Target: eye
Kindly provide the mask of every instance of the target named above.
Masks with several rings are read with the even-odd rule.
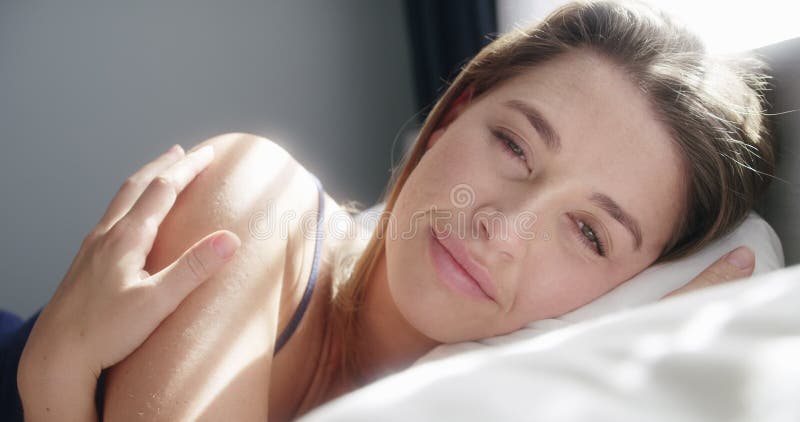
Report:
[[[515,141],[513,136],[501,129],[493,129],[491,132],[499,141],[503,143],[503,146],[507,153],[520,160],[529,168],[528,163],[528,159],[525,150],[521,147],[519,143]]]
[[[586,247],[591,250],[596,254],[602,257],[606,257],[606,252],[604,243],[596,233],[592,226],[585,222],[577,218],[573,219],[576,223],[574,231],[580,242]]]

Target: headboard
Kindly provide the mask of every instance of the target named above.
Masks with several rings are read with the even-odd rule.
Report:
[[[762,217],[769,222],[780,238],[783,245],[786,267],[800,262],[800,187],[800,111],[791,112],[800,108],[800,38],[795,38],[756,49],[755,52],[763,57],[772,69],[774,89],[768,93],[767,97],[771,105],[769,112],[779,114],[773,117],[775,134],[778,144],[778,154],[777,179],[773,180],[764,198],[755,208]]]

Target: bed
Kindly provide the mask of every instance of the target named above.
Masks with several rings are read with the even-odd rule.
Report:
[[[769,95],[779,146],[777,177],[763,200],[736,231],[695,255],[676,263],[650,268],[627,283],[586,306],[555,319],[537,321],[512,334],[480,341],[438,346],[406,370],[334,400],[304,416],[300,421],[490,421],[500,420],[595,421],[800,421],[800,226],[795,219],[800,213],[800,160],[797,137],[800,132],[800,113],[788,111],[800,108],[800,37],[757,49],[772,67],[774,89]],[[756,251],[756,270],[750,278],[660,301],[660,297],[687,281],[728,250],[745,243]],[[366,212],[380,211],[380,203]]]

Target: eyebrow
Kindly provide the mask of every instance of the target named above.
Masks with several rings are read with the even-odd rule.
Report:
[[[504,105],[523,114],[531,125],[539,134],[543,138],[546,148],[556,154],[561,150],[561,142],[560,137],[553,127],[535,107],[530,104],[517,99],[505,101]]]
[[[591,194],[589,199],[599,207],[604,210],[614,219],[624,226],[633,237],[634,241],[634,250],[639,252],[642,242],[642,236],[640,226],[636,220],[629,214],[622,209],[617,202],[607,195],[601,193],[595,192]]]

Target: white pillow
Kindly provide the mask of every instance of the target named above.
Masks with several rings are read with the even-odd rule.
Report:
[[[476,341],[441,345],[416,361],[416,365],[452,355],[464,351],[488,346],[504,344],[533,337],[550,330],[626,309],[656,302],[670,292],[686,284],[715,261],[738,246],[745,245],[754,250],[756,261],[753,276],[784,267],[784,257],[781,243],[776,233],[767,222],[754,211],[751,211],[742,224],[729,234],[713,242],[697,253],[673,262],[651,266],[611,291],[584,306],[553,319],[546,319],[533,322],[521,329],[509,334]],[[371,233],[385,204],[379,203],[356,216],[357,222]]]

